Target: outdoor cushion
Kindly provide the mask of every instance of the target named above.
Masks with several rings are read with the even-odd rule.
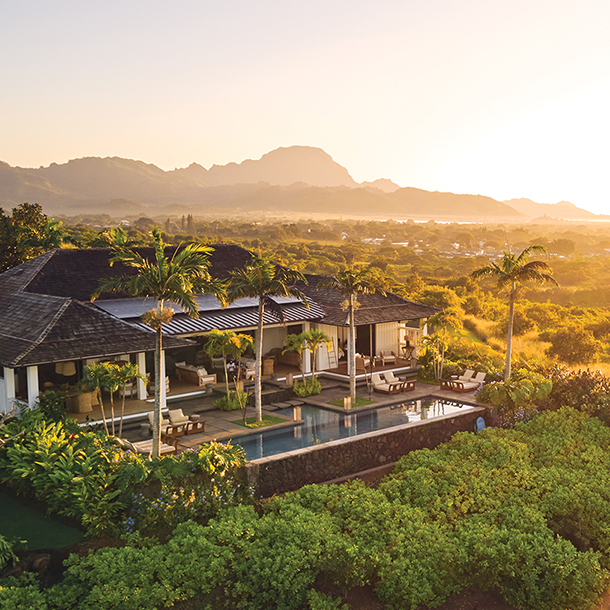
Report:
[[[460,381],[470,381],[474,374],[474,370],[467,369],[464,373],[464,374],[459,376],[458,379]]]
[[[176,409],[174,410],[169,410],[169,419],[172,425],[185,423],[189,421],[189,417],[183,414],[182,409]]]
[[[165,433],[167,429],[167,426],[170,425],[170,420],[165,418],[161,415],[161,433]],[[150,412],[147,414],[150,426],[151,432],[154,424],[154,412]]]

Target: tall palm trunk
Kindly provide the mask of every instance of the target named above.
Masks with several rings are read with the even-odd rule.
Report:
[[[125,394],[126,384],[121,385],[122,396],[121,415],[119,429],[119,437],[123,436],[122,435],[123,424],[125,405]]]
[[[111,423],[112,435],[115,436],[115,416],[114,401],[113,397],[114,393],[112,390],[112,387],[110,387],[110,394],[111,416]]]
[[[226,390],[227,402],[227,406],[229,403],[230,394],[229,383],[228,375],[227,362],[227,358],[225,354],[223,352],[223,363],[225,379]],[[237,387],[236,385],[236,389],[237,391]]]
[[[506,360],[505,367],[504,380],[506,381],[510,378],[511,372],[511,365],[512,343],[513,328],[514,314],[514,298],[512,293],[510,297],[509,310],[507,341]]]
[[[256,346],[255,375],[255,406],[256,422],[262,422],[262,382],[261,378],[262,368],[263,329],[264,303],[263,298],[259,298],[259,311],[258,330]]]
[[[102,391],[101,386],[97,389],[98,394],[98,398],[103,421],[106,434],[107,435],[109,435],[109,431],[108,426],[106,420],[105,413],[102,396]]]
[[[348,345],[348,363],[350,382],[350,396],[353,405],[356,401],[356,378],[355,355],[355,324],[354,301],[354,294],[349,294],[349,322]]]
[[[158,324],[155,349],[155,402],[153,420],[153,429],[152,458],[159,457],[161,430],[161,419],[160,415],[161,407],[161,383],[165,383],[165,379],[161,380],[161,362],[162,340],[161,314],[163,307],[163,302],[158,299],[157,306],[157,310]]]

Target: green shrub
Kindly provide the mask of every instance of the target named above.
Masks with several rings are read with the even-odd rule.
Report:
[[[230,391],[228,395],[223,395],[214,401],[214,406],[219,409],[225,411],[231,411],[245,408],[245,407],[250,396],[250,394],[239,390],[234,391]]]
[[[14,550],[14,543],[6,539],[4,536],[0,535],[0,572],[6,567],[10,565],[13,567],[18,560],[18,558]]]
[[[235,471],[245,464],[245,453],[241,447],[215,443],[205,444],[194,451],[186,451],[177,456],[168,456],[149,461],[146,456],[124,451],[109,437],[100,432],[88,432],[69,422],[47,423],[41,411],[32,411],[3,427],[0,433],[5,439],[13,436],[17,430],[26,430],[23,435],[12,440],[0,449],[0,479],[17,490],[44,503],[49,512],[80,520],[91,536],[115,535],[141,526],[147,529],[172,526],[184,518],[208,518],[223,506],[250,501],[251,491],[241,480]],[[161,496],[154,501],[143,499],[141,489],[152,485],[161,486]],[[200,481],[185,486],[183,481],[197,475]]]
[[[47,605],[46,594],[40,590],[36,577],[30,573],[26,573],[18,579],[13,577],[0,579],[0,608],[4,608],[12,610],[51,610],[52,606]]]
[[[490,403],[498,408],[498,424],[502,427],[513,427],[518,422],[527,421],[537,413],[542,400],[546,398],[552,390],[553,383],[546,375],[524,369],[519,369],[512,373],[510,378],[506,381],[493,381],[484,385],[475,392],[475,396],[478,401],[484,403]]]
[[[320,394],[322,388],[320,382],[317,378],[307,377],[302,381],[295,381],[293,386],[293,390],[295,394],[299,397],[306,397]]]

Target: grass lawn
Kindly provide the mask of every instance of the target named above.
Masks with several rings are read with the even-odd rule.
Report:
[[[377,403],[375,401],[361,397],[357,397],[355,403],[352,403],[352,408],[364,406]],[[342,407],[344,403],[342,399],[334,401],[332,401],[327,404],[339,407]]]
[[[286,422],[286,419],[266,414],[263,414],[262,418],[262,422],[256,422],[256,417],[252,417],[246,418],[246,422],[244,425],[243,419],[234,420],[230,423],[232,423],[249,428],[258,428]]]
[[[0,513],[3,517],[0,521],[0,534],[9,539],[14,538],[27,541],[27,549],[32,550],[54,548],[59,548],[79,542],[83,537],[83,533],[56,520],[46,516],[31,506],[25,505],[8,494],[0,491]]]

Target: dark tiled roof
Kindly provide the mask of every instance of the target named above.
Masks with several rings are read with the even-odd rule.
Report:
[[[145,330],[117,319],[90,305],[66,298],[18,293],[0,301],[0,317],[4,322],[0,330],[0,364],[11,367],[28,366],[71,359],[81,359],[153,350],[155,346],[155,334],[149,330]],[[177,347],[192,344],[189,340],[167,337],[164,341],[164,347]]]
[[[136,275],[136,270],[117,264],[110,268],[109,259],[112,252],[110,248],[93,248],[91,249],[60,249],[52,251],[7,272],[14,274],[16,269],[21,269],[27,266],[35,266],[35,273],[28,267],[26,271],[12,281],[10,288],[14,290],[20,281],[26,292],[76,298],[81,301],[89,301],[92,293],[97,289],[100,279],[116,275]],[[213,246],[214,250],[210,258],[212,276],[221,279],[228,277],[230,271],[243,266],[252,257],[250,252],[236,245],[221,244]],[[152,247],[131,248],[143,256],[152,258],[154,251]],[[103,293],[99,298],[103,300],[124,298],[129,295],[118,293]],[[166,256],[172,255],[176,247],[167,247]]]
[[[370,295],[358,295],[357,299],[360,305],[355,312],[355,325],[363,325],[412,320],[426,318],[438,312],[437,308],[413,302],[392,293],[386,293],[386,297],[377,292]],[[348,313],[342,309],[341,305],[346,299],[338,292],[323,288],[318,290],[318,284],[324,276],[306,275],[308,285],[300,283],[296,286],[310,298],[318,302],[322,307],[325,313],[322,323],[339,326],[349,326]]]
[[[143,329],[118,319],[87,304],[83,304],[77,301],[72,300],[41,342],[21,358],[18,364],[24,366],[69,359],[80,359],[150,351],[155,349],[155,333],[148,329]],[[164,348],[182,347],[193,344],[190,340],[164,336],[163,343]]]
[[[135,270],[109,265],[110,248],[97,249],[61,249],[46,253],[0,275],[0,364],[13,367],[153,350],[155,335],[137,320],[122,320],[90,304],[89,300],[100,279],[116,274],[135,274]],[[180,312],[167,328],[166,347],[177,347],[193,343],[170,335],[209,331],[212,327],[240,328],[256,326],[257,307],[245,306],[231,309],[202,311],[200,320],[192,320]],[[390,293],[385,297],[377,293],[358,297],[361,306],[356,310],[356,324],[360,325],[425,318],[435,313],[438,309],[409,301]],[[329,290],[315,290],[322,276],[308,276],[309,285],[299,283],[298,287],[309,297],[311,309],[307,310],[300,302],[283,304],[287,322],[322,319],[325,324],[347,326],[347,313],[341,309],[342,295]],[[245,265],[252,256],[247,250],[235,245],[215,245],[211,260],[211,274],[221,279],[227,278],[230,272]],[[128,295],[106,293],[100,298],[104,300],[124,298]],[[152,257],[154,248],[136,248],[142,255]],[[279,322],[269,311],[264,322],[270,324]],[[165,255],[171,255],[176,248],[168,248]]]

